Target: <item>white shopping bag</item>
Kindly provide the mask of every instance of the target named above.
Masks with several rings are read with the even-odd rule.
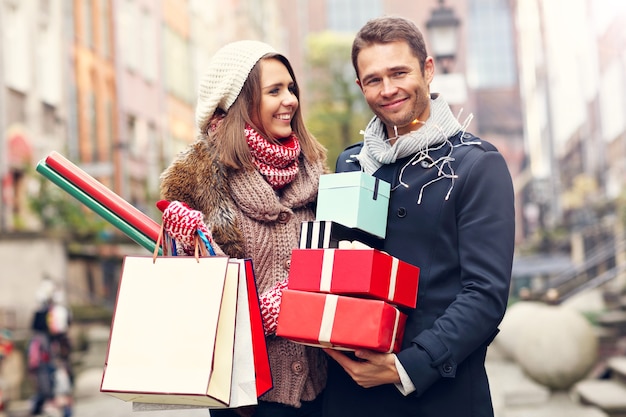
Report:
[[[248,288],[246,274],[245,261],[231,258],[229,262],[239,268],[239,282],[237,296],[237,305],[234,346],[231,392],[230,400],[227,405],[221,405],[204,407],[200,405],[196,406],[184,405],[174,405],[153,403],[133,402],[133,411],[150,411],[170,409],[199,408],[222,408],[226,407],[231,408],[253,405],[257,405],[257,394],[255,376],[255,365],[254,361],[248,291],[256,289]]]
[[[233,350],[240,265],[226,257],[130,257],[125,258],[119,286],[101,387],[101,391],[126,401],[225,407],[229,405],[231,394]]]

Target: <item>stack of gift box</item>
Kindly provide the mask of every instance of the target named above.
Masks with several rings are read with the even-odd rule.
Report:
[[[419,268],[389,255],[381,250],[385,236],[390,189],[389,184],[363,172],[353,172],[322,175],[320,179],[316,220],[302,223],[299,248],[292,251],[288,288],[283,292],[277,327],[277,335],[299,343],[342,350],[369,349],[382,352],[396,352],[400,350],[406,317],[401,308],[415,308],[417,300]]]

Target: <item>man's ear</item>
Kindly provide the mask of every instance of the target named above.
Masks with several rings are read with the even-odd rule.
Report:
[[[356,77],[355,81],[357,85],[358,85],[361,90],[362,91],[363,91],[363,87],[358,77],[357,79]]]
[[[433,57],[429,56],[425,59],[424,66],[424,75],[425,81],[429,84],[431,83],[434,77],[435,69],[435,63]]]

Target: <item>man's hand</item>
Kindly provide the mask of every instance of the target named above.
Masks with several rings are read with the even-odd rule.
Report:
[[[365,388],[370,388],[384,384],[401,383],[395,364],[394,354],[376,352],[368,350],[356,350],[354,355],[362,361],[357,361],[353,360],[338,350],[328,349],[323,350],[338,363],[339,363],[358,385]]]

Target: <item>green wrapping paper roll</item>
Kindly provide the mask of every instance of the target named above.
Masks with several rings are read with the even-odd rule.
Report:
[[[42,160],[36,165],[36,171],[45,177],[78,200],[99,215],[105,220],[114,226],[134,241],[151,252],[153,252],[156,244],[156,242],[142,233],[108,209],[89,196],[51,168]],[[158,254],[162,256],[162,248],[159,248]]]

